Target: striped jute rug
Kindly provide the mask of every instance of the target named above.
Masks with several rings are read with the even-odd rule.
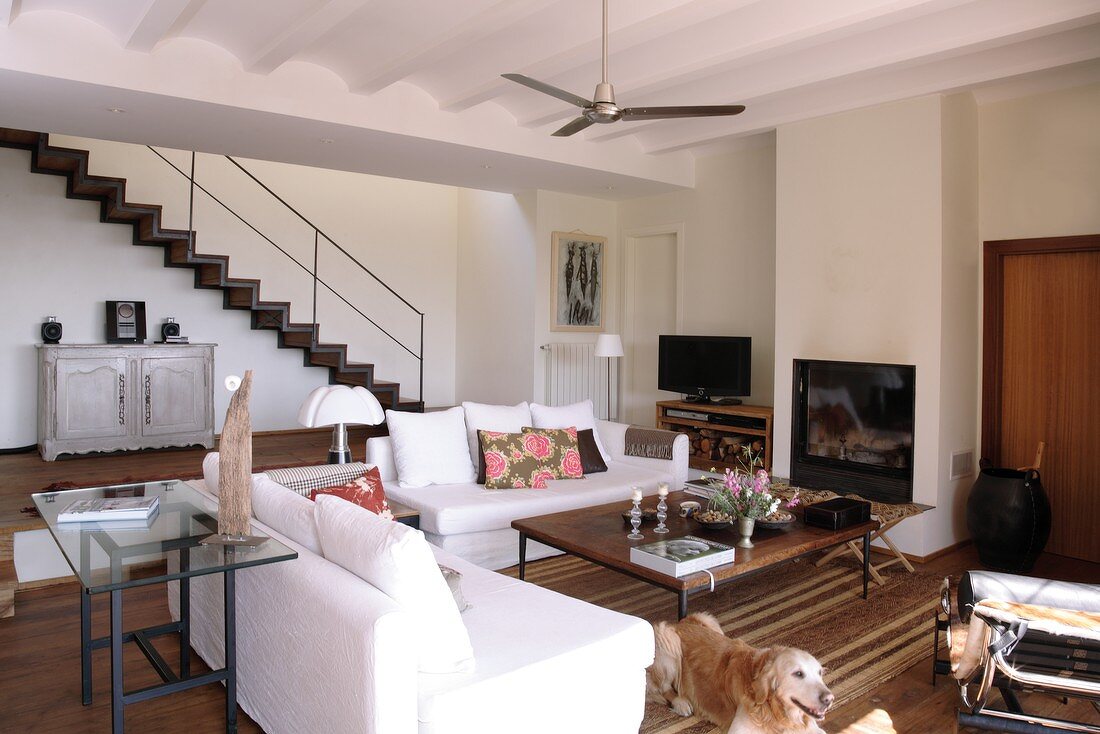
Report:
[[[742,581],[691,598],[689,611],[708,611],[716,616],[728,636],[741,637],[752,645],[786,644],[808,650],[828,669],[826,679],[841,705],[884,683],[927,655],[932,631],[932,609],[936,605],[941,578],[921,573],[908,574],[898,565],[886,569],[886,586],[871,585],[867,600],[861,599],[862,584],[859,568],[849,556],[818,568],[809,560],[795,561]],[[528,564],[526,576],[528,581],[592,603],[654,622],[676,620],[676,595],[571,556],[558,556]],[[640,734],[720,734],[716,726],[695,717],[681,718],[662,705],[648,704]]]

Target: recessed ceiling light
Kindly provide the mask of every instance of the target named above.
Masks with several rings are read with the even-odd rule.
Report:
[[[605,188],[609,191],[614,190],[615,187],[613,185],[609,185]]]
[[[334,143],[334,139],[328,138],[321,138],[320,137],[319,142],[323,144],[330,144]]]
[[[126,110],[121,108],[114,107],[110,108],[107,108],[107,112],[108,111],[115,114],[122,114],[126,113]]]

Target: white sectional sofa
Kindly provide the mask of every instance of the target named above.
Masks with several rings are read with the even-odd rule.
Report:
[[[652,627],[640,619],[607,610],[484,569],[436,547],[437,561],[462,573],[462,591],[471,608],[460,614],[474,648],[474,673],[419,674],[411,647],[418,633],[413,616],[377,588],[307,547],[317,545],[304,536],[305,545],[280,532],[279,524],[300,535],[303,506],[283,507],[281,496],[269,494],[256,504],[254,531],[277,538],[298,552],[298,559],[237,572],[237,629],[238,699],[243,709],[270,734],[337,732],[341,734],[461,734],[590,732],[636,734],[644,711],[644,669],[653,661]],[[204,576],[192,580],[192,645],[212,668],[224,665],[221,577]],[[622,464],[619,476],[640,478],[645,465]],[[178,585],[171,583],[169,593],[173,616],[178,619]],[[202,481],[192,483],[215,508],[217,499]],[[648,480],[662,475],[651,471]]]
[[[367,462],[378,466],[388,497],[418,510],[420,514],[420,527],[432,544],[485,568],[500,569],[518,564],[518,533],[510,527],[512,520],[619,501],[628,509],[632,486],[640,486],[646,496],[656,494],[658,483],[667,482],[676,490],[688,479],[688,440],[686,435],[677,436],[673,445],[673,459],[667,460],[627,456],[625,450],[626,424],[595,420],[595,429],[610,459],[607,472],[586,475],[583,480],[551,480],[547,489],[522,489],[488,490],[473,482],[409,488],[399,486],[390,437],[369,438],[367,442]],[[534,560],[561,552],[533,541],[528,543],[527,560]]]

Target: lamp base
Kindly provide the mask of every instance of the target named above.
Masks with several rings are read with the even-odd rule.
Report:
[[[350,448],[345,448],[341,450],[330,449],[328,453],[328,459],[327,463],[332,464],[343,464],[352,463],[352,457]]]

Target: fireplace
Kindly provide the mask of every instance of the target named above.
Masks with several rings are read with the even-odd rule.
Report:
[[[894,503],[912,501],[915,377],[915,366],[811,360],[795,360],[794,366],[791,477],[792,484],[809,488],[829,489],[841,494],[856,493],[869,499]]]

